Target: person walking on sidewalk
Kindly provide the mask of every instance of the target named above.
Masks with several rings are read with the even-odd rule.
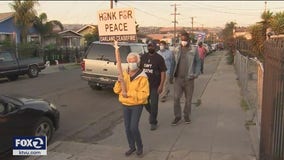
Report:
[[[191,123],[191,104],[194,88],[194,79],[196,79],[200,73],[200,64],[201,66],[199,55],[196,47],[193,51],[189,43],[189,36],[187,32],[185,32],[181,34],[181,44],[177,50],[175,54],[175,63],[173,72],[171,75],[171,84],[173,81],[173,77],[175,78],[174,87],[174,115],[175,117],[171,124],[176,125],[180,122],[182,114],[181,115],[181,110],[180,97],[181,99],[183,92],[185,96],[185,105],[183,111],[183,115],[184,119],[187,124]]]
[[[200,58],[201,64],[201,74],[203,74],[204,66],[204,60],[207,52],[205,48],[203,47],[203,43],[202,42],[198,42],[198,53]]]
[[[156,52],[156,43],[151,41],[148,44],[147,49],[148,47],[148,53],[142,54],[141,59],[140,68],[144,70],[148,77],[149,82],[150,86],[150,95],[148,99],[148,103],[149,104],[145,105],[146,110],[150,113],[150,117],[149,119],[151,126],[150,130],[156,130],[158,121],[157,120],[158,110],[159,94],[162,93],[165,79],[165,73],[167,69],[163,57]]]
[[[170,71],[172,70],[173,66],[173,54],[167,47],[167,43],[164,41],[160,41],[160,46],[159,44],[160,49],[157,53],[161,55],[164,59],[166,66],[167,69],[164,83],[163,87],[163,91],[161,93],[159,97],[161,101],[161,102],[165,102],[168,95],[170,91],[169,88]]]
[[[145,72],[141,69],[139,69],[140,58],[139,54],[135,53],[129,53],[127,57],[128,66],[128,70],[123,72],[123,77],[119,74],[118,79],[113,89],[115,93],[119,95],[119,100],[123,106],[123,110],[125,129],[129,147],[129,151],[125,152],[126,157],[130,155],[137,150],[136,154],[140,157],[143,153],[143,146],[141,136],[139,129],[139,122],[144,105],[147,104],[147,100],[149,95],[149,84],[147,76]],[[126,94],[122,92],[122,87],[121,83],[123,79],[124,81],[126,90]]]

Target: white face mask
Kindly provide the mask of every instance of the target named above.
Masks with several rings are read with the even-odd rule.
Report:
[[[189,43],[186,41],[181,41],[181,44],[183,47],[187,45]]]
[[[138,69],[138,67],[137,63],[128,63],[128,67],[130,71],[132,71]]]
[[[165,48],[165,46],[161,45],[160,48],[160,50],[164,50]]]

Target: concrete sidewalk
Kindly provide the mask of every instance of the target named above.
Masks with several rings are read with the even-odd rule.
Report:
[[[144,155],[143,159],[152,160],[256,160],[255,156],[249,136],[249,134],[245,127],[245,113],[240,106],[241,99],[240,90],[236,80],[235,70],[232,65],[227,65],[224,51],[220,56],[221,60],[217,67],[216,71],[212,77],[208,78],[204,92],[200,93],[202,102],[199,107],[192,106],[192,124],[186,124],[183,122],[176,126],[170,126],[173,117],[173,99],[172,95],[166,103],[160,103],[159,108],[159,113],[158,117],[159,125],[157,131],[150,131],[150,126],[148,123],[148,118],[149,114],[144,109],[140,122],[140,129],[144,146]],[[140,159],[134,154],[129,157],[125,157],[124,153],[128,148],[123,122],[114,128],[111,136],[94,144],[80,143],[77,142],[63,141],[56,142],[48,147],[48,156],[36,157],[28,157],[29,160],[37,159],[46,160],[113,160]]]

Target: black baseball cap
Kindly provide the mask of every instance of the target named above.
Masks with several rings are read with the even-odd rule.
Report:
[[[147,46],[151,46],[156,47],[158,45],[153,41],[149,41],[147,45]]]

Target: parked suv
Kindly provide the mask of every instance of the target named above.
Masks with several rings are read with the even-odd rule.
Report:
[[[113,45],[113,43],[93,42],[88,49],[85,54],[85,56],[81,63],[82,74],[81,75],[82,79],[87,80],[89,85],[93,89],[100,89],[103,87],[112,87],[117,79],[118,72],[116,64],[115,51]],[[121,47],[119,48],[121,59],[121,64],[124,71],[127,67],[126,56],[131,52],[135,52],[141,54],[147,53],[147,45],[139,43],[124,43],[122,42],[118,44]]]

